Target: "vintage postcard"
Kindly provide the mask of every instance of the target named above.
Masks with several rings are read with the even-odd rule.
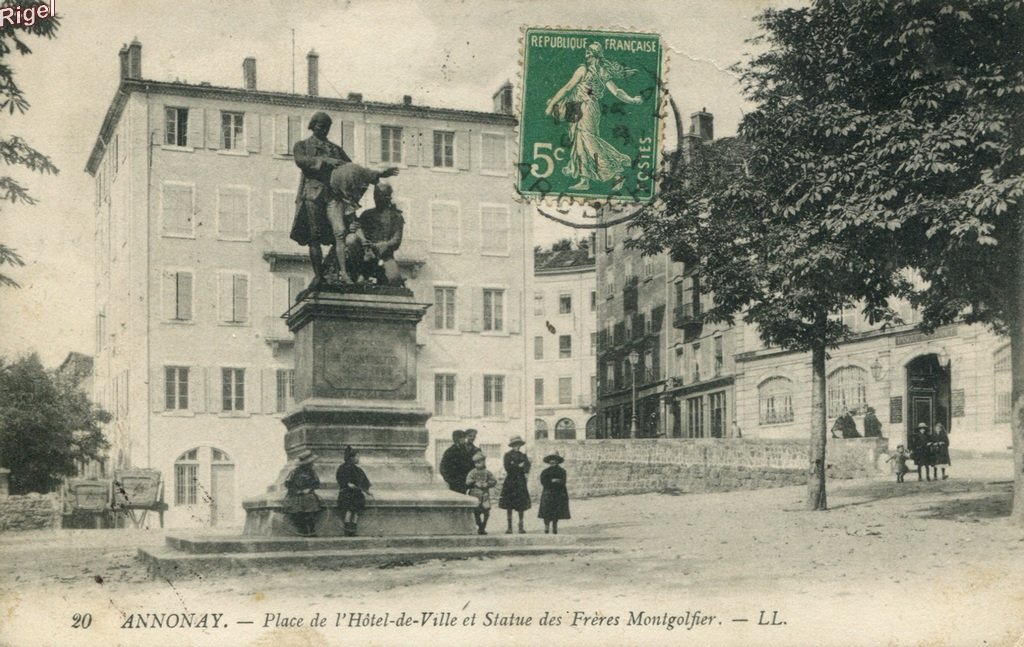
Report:
[[[874,242],[848,245],[862,220],[818,247],[797,244],[836,225],[836,215],[801,222],[803,205],[831,199],[854,181],[836,171],[848,154],[876,187],[909,168],[950,175],[911,186],[999,189],[1019,181],[1019,139],[1002,136],[1024,117],[1007,97],[1019,96],[1021,7],[1015,2],[828,2],[812,0],[564,1],[329,0],[325,1],[3,0],[0,14],[0,646],[521,645],[1024,645],[1024,534],[1014,511],[1013,355],[999,319],[954,319],[924,330],[932,313],[893,293],[885,326],[853,298],[831,298],[854,282],[796,276],[768,297],[756,291],[781,271],[833,253],[843,271],[884,267]],[[756,317],[788,310],[769,301],[806,292],[824,294],[823,327],[839,332],[820,371],[812,353],[763,336]],[[893,255],[908,263],[989,261],[1013,243],[985,220],[977,252]],[[719,294],[740,285],[759,310],[726,321],[706,316],[716,303]],[[826,138],[789,184],[760,181],[793,168],[787,148]],[[784,223],[750,197],[803,195]],[[758,122],[820,95],[835,109]],[[861,99],[892,92],[871,108],[827,94],[839,86]],[[925,166],[898,157],[932,141]],[[750,74],[755,63],[780,76],[759,86]],[[947,111],[962,133],[927,127]],[[994,149],[1012,160],[987,182]],[[911,120],[884,111],[901,101],[916,107]],[[1020,208],[1011,189],[985,203]],[[901,184],[882,200],[888,208],[911,191]],[[857,156],[877,149],[890,154],[873,166]],[[739,210],[715,212],[714,190]],[[988,264],[996,286],[1015,280]],[[979,155],[947,160],[970,142]],[[697,238],[720,246],[692,253]],[[901,230],[900,211],[881,229]]]

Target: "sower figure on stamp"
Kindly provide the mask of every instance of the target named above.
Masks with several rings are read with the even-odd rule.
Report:
[[[341,147],[326,140],[333,120],[324,112],[316,112],[310,120],[308,127],[312,132],[312,136],[295,144],[292,151],[295,163],[301,170],[300,180],[296,198],[296,212],[290,237],[301,245],[308,245],[310,257],[314,272],[314,286],[324,282],[327,267],[334,259],[335,234],[328,216],[329,209],[338,210],[330,185],[331,172],[339,166],[352,161]],[[326,264],[320,245],[332,246]]]
[[[401,246],[404,228],[404,220],[401,210],[392,202],[393,189],[388,183],[377,183],[374,189],[375,208],[366,210],[350,223],[345,243],[345,256],[349,276],[356,281],[361,275],[365,281],[372,278],[389,285],[402,285],[402,279],[394,253]]]
[[[400,169],[391,166],[383,171],[376,171],[351,162],[338,166],[330,175],[330,188],[337,200],[329,205],[328,218],[334,232],[339,267],[338,278],[339,283],[352,283],[352,272],[364,261],[363,242],[367,240],[356,217],[362,197],[370,184],[376,185],[382,179],[397,175]],[[398,221],[402,227],[404,223],[398,211],[397,219],[389,218],[389,222]],[[391,250],[393,252],[401,242],[401,228],[397,242]],[[394,268],[395,276],[398,272],[396,264]]]

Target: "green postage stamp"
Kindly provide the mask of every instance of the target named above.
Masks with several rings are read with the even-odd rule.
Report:
[[[605,201],[650,202],[655,194],[655,177],[658,166],[663,57],[659,35],[646,33],[540,28],[525,28],[523,50],[523,88],[520,107],[520,149],[517,190],[524,196],[561,202],[564,198]]]

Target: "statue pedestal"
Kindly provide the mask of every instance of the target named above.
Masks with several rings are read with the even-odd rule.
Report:
[[[320,457],[314,465],[323,486],[317,491],[328,506],[315,526],[318,536],[343,535],[342,517],[336,506],[338,487],[334,476],[348,444],[360,454],[360,464],[373,485],[359,524],[359,535],[370,536],[476,534],[472,511],[477,501],[431,481],[432,469],[424,457],[429,439],[425,424],[430,414],[416,402],[416,328],[428,306],[413,301],[412,293],[404,288],[347,286],[343,289],[308,291],[289,312],[288,325],[295,335],[295,395],[298,406],[284,416],[287,462],[265,495],[242,502],[246,511],[245,536],[295,536],[296,530],[281,509],[285,491],[283,483],[299,455],[308,449]]]

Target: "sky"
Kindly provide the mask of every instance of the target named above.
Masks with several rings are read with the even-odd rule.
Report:
[[[94,351],[93,182],[83,169],[118,83],[120,46],[136,37],[142,44],[143,78],[241,87],[243,58],[256,57],[259,90],[290,91],[294,88],[305,91],[305,53],[314,48],[320,55],[320,94],[333,97],[359,91],[367,100],[399,102],[408,94],[420,105],[491,111],[491,96],[505,80],[518,81],[522,25],[635,30],[660,33],[669,56],[665,84],[684,116],[703,108],[715,115],[715,137],[733,135],[746,104],[730,67],[753,49],[746,41],[758,33],[752,18],[765,8],[800,4],[794,0],[661,0],[650,2],[614,0],[423,2],[411,0],[285,1],[221,0],[213,3],[194,0],[54,0],[62,23],[55,41],[30,40],[32,55],[6,57],[32,106],[25,115],[0,115],[0,137],[16,134],[53,159],[61,173],[47,177],[5,167],[0,173],[20,179],[39,202],[34,207],[0,204],[0,240],[23,256],[26,267],[0,269],[20,283],[21,289],[0,288],[0,356],[13,357],[37,351],[46,366],[57,366],[71,350],[89,354]],[[537,216],[536,245],[578,234]],[[673,146],[674,133],[668,128],[666,143]]]

